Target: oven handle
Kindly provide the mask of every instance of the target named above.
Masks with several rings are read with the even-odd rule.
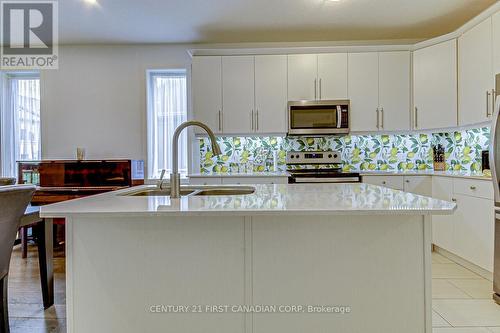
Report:
[[[298,183],[336,183],[355,182],[360,182],[360,181],[359,177],[334,177],[328,178],[324,177],[326,178],[294,178],[295,182]]]
[[[341,108],[338,104],[337,107],[337,128],[341,128],[342,122],[342,117]]]

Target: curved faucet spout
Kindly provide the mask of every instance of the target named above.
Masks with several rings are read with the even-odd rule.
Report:
[[[207,133],[211,141],[212,151],[214,155],[220,155],[221,151],[219,146],[216,141],[216,138],[212,130],[205,124],[199,121],[188,121],[179,125],[174,132],[173,136],[172,145],[172,172],[170,177],[171,189],[171,198],[179,198],[180,194],[180,175],[178,171],[178,145],[179,137],[183,129],[190,126],[196,126],[204,129]]]

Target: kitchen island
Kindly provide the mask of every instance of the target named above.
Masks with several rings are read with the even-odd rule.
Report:
[[[179,199],[171,199],[167,196],[147,196],[129,195],[153,189],[145,186],[42,207],[41,216],[50,218],[63,217],[67,219],[67,324],[69,333],[98,332],[140,332],[205,333],[330,332],[431,333],[431,214],[453,214],[456,204],[368,184],[284,184],[279,185],[255,185],[255,192],[247,195],[199,195],[195,192]]]

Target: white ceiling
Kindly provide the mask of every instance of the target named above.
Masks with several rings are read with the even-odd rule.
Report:
[[[291,42],[359,40],[408,39],[422,39],[432,37],[452,31],[497,1],[498,0],[342,0],[338,2],[329,2],[325,0],[98,0],[99,6],[87,6],[83,0],[59,0],[59,10],[60,42],[64,44],[113,43],[196,43],[253,42]]]

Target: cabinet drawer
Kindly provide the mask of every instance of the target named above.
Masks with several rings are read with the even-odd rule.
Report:
[[[221,177],[194,177],[189,179],[189,184],[192,185],[220,185],[222,184],[222,180]]]
[[[222,184],[226,184],[228,185],[235,184],[239,185],[240,184],[285,184],[287,183],[287,177],[222,177]]]
[[[403,190],[404,187],[403,176],[374,176],[368,175],[370,176],[364,176],[362,177],[363,183],[387,187],[393,189],[399,190]]]
[[[476,197],[488,199],[492,200],[494,196],[492,182],[487,180],[465,179],[454,179],[454,193],[466,195]]]

